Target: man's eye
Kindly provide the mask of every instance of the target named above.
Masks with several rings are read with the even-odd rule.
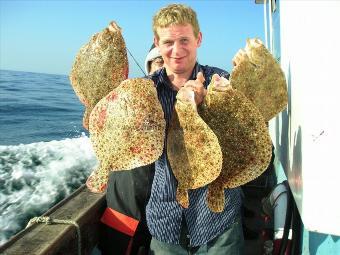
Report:
[[[182,40],[181,38],[181,42],[185,44],[188,43],[189,40],[187,38],[183,38]]]

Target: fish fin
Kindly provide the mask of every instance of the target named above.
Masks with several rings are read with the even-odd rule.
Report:
[[[213,183],[209,184],[207,194],[207,204],[210,210],[217,213],[220,212],[224,211],[225,201],[223,186],[216,182],[211,182]]]
[[[188,190],[180,187],[177,188],[176,198],[179,204],[184,208],[188,208],[189,206],[189,201]]]

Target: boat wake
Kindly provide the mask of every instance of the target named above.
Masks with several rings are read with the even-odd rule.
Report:
[[[24,228],[28,222],[30,218],[40,215],[67,196],[84,183],[87,177],[96,166],[97,162],[89,137],[83,136],[78,138],[66,139],[58,141],[42,142],[12,146],[0,146],[0,244],[4,243],[13,235]]]

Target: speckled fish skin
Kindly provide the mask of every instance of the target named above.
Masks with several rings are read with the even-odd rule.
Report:
[[[220,174],[222,166],[222,152],[217,137],[205,122],[201,118],[198,114],[195,102],[193,96],[191,102],[178,99],[179,91],[177,96],[177,100],[169,128],[167,144],[167,154],[173,172],[178,182],[176,198],[179,203],[185,208],[189,207],[188,189],[195,189],[206,185],[216,179]]]
[[[149,79],[137,78],[123,81],[120,85],[101,100],[97,104],[92,111],[90,117],[90,138],[96,155],[99,161],[99,167],[90,176],[87,181],[87,185],[90,190],[94,192],[102,192],[106,189],[109,171],[129,170],[152,163],[157,160],[163,151],[165,132],[165,123],[163,110],[158,100],[156,89],[153,82]]]
[[[128,61],[125,43],[120,28],[115,22],[111,22],[107,28],[91,37],[90,41],[81,48],[77,55],[70,74],[70,80],[73,88],[80,100],[85,106],[85,111],[83,119],[83,126],[88,130],[89,116],[96,103],[105,96],[127,78],[128,74]]]
[[[240,91],[257,106],[267,122],[287,107],[288,97],[285,75],[277,62],[260,40],[255,38],[256,39],[248,39],[246,44],[245,51],[248,57],[244,58],[233,70],[230,77],[230,82],[232,87]]]
[[[224,188],[232,188],[240,186],[254,179],[264,172],[270,161],[272,144],[270,136],[263,117],[255,105],[240,92],[230,87],[227,91],[220,91],[214,90],[214,81],[209,86],[207,95],[201,107],[199,107],[199,113],[202,118],[214,132],[218,138],[220,145],[222,149],[223,159],[222,171],[216,180],[209,184],[208,188],[207,203],[210,209],[215,212],[219,212],[223,211],[225,203],[224,194]]]

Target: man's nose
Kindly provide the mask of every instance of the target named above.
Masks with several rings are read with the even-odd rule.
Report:
[[[176,41],[175,43],[174,41],[173,48],[172,50],[174,55],[179,55],[181,51],[182,47],[180,43],[181,42]]]

